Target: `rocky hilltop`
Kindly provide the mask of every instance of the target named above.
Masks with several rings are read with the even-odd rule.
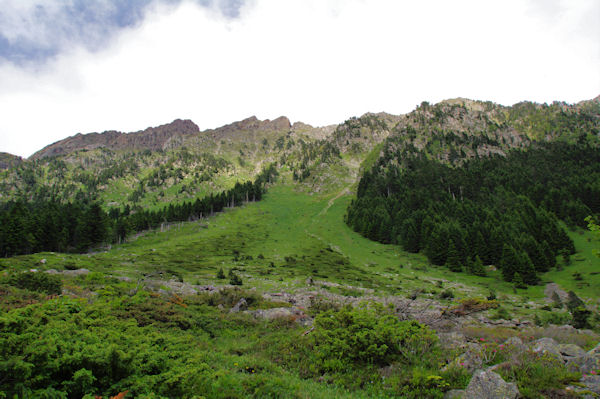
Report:
[[[0,170],[8,169],[18,165],[22,163],[24,161],[21,157],[13,155],[8,153],[2,152],[0,152]]]
[[[198,134],[200,131],[197,125],[190,120],[182,120],[178,119],[170,123],[156,127],[150,127],[141,131],[130,133],[126,133],[115,131],[108,131],[101,133],[78,134],[59,141],[47,146],[30,157],[32,160],[66,154],[75,151],[83,149],[91,150],[98,148],[107,148],[113,150],[141,150],[145,149],[154,150],[159,150],[168,148],[172,142],[186,136]]]

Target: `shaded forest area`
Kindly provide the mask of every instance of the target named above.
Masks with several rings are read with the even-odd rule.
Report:
[[[4,257],[46,251],[69,252],[84,252],[95,246],[108,242],[121,242],[131,233],[159,227],[162,223],[195,220],[220,212],[225,208],[238,206],[251,201],[260,201],[265,190],[265,185],[273,180],[277,173],[275,166],[271,165],[260,173],[253,182],[237,183],[232,189],[180,204],[171,204],[155,211],[139,208],[132,210],[128,207],[121,209],[114,208],[107,212],[96,202],[83,200],[63,203],[55,200],[41,200],[30,202],[22,201],[11,201],[0,205],[0,256]]]
[[[545,272],[556,264],[556,256],[574,254],[574,245],[559,223],[560,219],[570,226],[586,226],[585,217],[600,214],[600,149],[586,145],[559,143],[536,143],[526,150],[514,150],[503,156],[470,159],[455,167],[427,158],[425,153],[413,148],[396,152],[386,151],[373,168],[364,174],[358,186],[357,199],[348,207],[346,223],[362,235],[378,242],[400,244],[405,250],[415,253],[422,250],[434,265],[446,265],[453,271],[467,271],[477,275],[485,275],[484,265],[495,264],[501,271],[504,279],[519,285],[535,284],[538,280],[538,272]]]

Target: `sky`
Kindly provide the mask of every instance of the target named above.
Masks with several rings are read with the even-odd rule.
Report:
[[[74,134],[112,130],[130,132],[166,123],[178,118],[193,120],[202,130],[217,127],[254,115],[261,119],[274,119],[281,115],[316,126],[334,124],[368,112],[408,113],[424,100],[433,103],[449,98],[462,97],[508,105],[525,100],[548,103],[557,100],[573,103],[600,95],[600,0],[172,0],[0,0],[0,151],[26,157],[49,144]]]

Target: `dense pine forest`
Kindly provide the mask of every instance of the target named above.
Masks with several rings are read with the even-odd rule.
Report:
[[[260,200],[265,190],[265,185],[273,180],[277,174],[275,166],[271,165],[259,174],[253,182],[237,183],[232,189],[200,198],[192,202],[186,202],[164,206],[157,210],[145,210],[138,206],[132,210],[128,205],[122,209],[113,208],[107,213],[97,201],[72,201],[64,203],[56,201],[40,200],[28,202],[22,201],[11,201],[3,204],[0,208],[0,253],[3,257],[46,251],[69,252],[87,252],[90,248],[109,242],[121,242],[131,233],[157,228],[163,223],[189,221],[211,216],[225,209]]]
[[[557,255],[572,255],[576,249],[558,220],[562,220],[569,226],[586,226],[585,217],[600,214],[600,149],[584,145],[557,143],[537,143],[527,149],[510,151],[507,156],[476,157],[453,165],[429,159],[425,153],[414,148],[400,152],[385,152],[372,169],[364,173],[357,190],[357,199],[349,206],[346,222],[356,231],[371,239],[385,243],[401,244],[406,251],[415,252],[424,251],[430,261],[437,265],[446,265],[453,271],[466,270],[477,275],[485,275],[484,265],[498,265],[505,280],[514,281],[519,285],[537,283],[537,272],[545,272],[555,265]]]

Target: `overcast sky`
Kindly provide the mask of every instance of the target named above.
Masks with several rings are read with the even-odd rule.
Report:
[[[135,131],[169,122],[177,118],[191,119],[205,130],[255,115],[261,119],[273,119],[281,115],[317,126],[336,123],[369,112],[407,113],[422,101],[437,102],[445,98],[464,97],[509,105],[523,100],[576,102],[600,95],[600,0],[455,0],[187,0],[0,0],[0,150],[26,157],[46,145],[74,134],[108,130]]]

